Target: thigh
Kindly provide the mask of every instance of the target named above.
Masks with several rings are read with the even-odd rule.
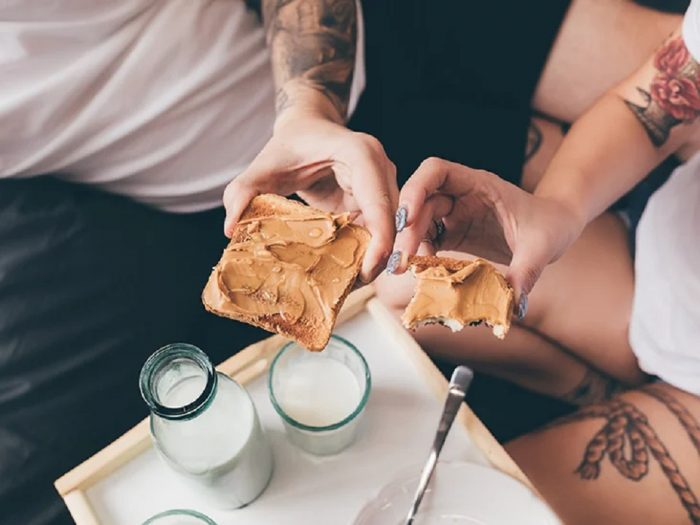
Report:
[[[39,179],[27,181],[0,181],[0,380],[0,520],[26,525],[71,522],[53,486],[53,480],[124,432],[147,413],[138,391],[138,371],[148,355],[161,345],[181,340],[199,344],[198,324],[203,314],[199,297],[202,286],[223,245],[219,221],[206,228],[201,216],[175,216],[157,212],[122,199],[50,180]]]
[[[657,384],[624,394],[606,403],[587,407],[571,416],[555,422],[542,430],[525,436],[508,444],[507,449],[549,503],[566,523],[586,525],[593,523],[635,524],[642,523],[677,524],[700,523],[700,399],[666,385]]]
[[[560,259],[546,268],[531,294],[528,314],[522,322],[527,327],[558,343],[568,351],[605,373],[628,384],[636,384],[645,379],[629,346],[627,335],[634,288],[633,263],[629,247],[629,232],[623,222],[615,215],[606,213],[588,225],[581,236]]]
[[[561,27],[537,86],[533,100],[534,109],[563,121],[572,122],[608,89],[620,82],[643,63],[670,33],[681,24],[681,15],[664,13],[640,6],[629,0],[574,0]]]

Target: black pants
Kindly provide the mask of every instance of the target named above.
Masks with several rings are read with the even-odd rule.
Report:
[[[366,40],[367,86],[351,124],[378,137],[397,167],[399,183],[404,182],[425,157],[437,156],[476,168],[487,169],[514,183],[520,182],[528,126],[531,114],[530,103],[542,69],[568,7],[569,0],[551,0],[542,4],[515,0],[363,0]]]
[[[0,181],[0,523],[16,525],[71,523],[66,509],[52,486],[53,480],[115,439],[148,413],[138,391],[138,373],[149,353],[169,342],[184,341],[201,346],[216,363],[262,336],[263,332],[204,312],[198,295],[227,241],[222,234],[223,211],[178,216],[157,212],[125,199],[46,178],[23,181]]]

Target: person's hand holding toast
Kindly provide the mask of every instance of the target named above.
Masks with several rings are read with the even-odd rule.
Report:
[[[368,283],[381,271],[391,250],[395,232],[393,216],[398,202],[395,166],[387,157],[379,141],[370,135],[354,132],[345,127],[355,66],[357,42],[357,16],[355,0],[343,0],[311,10],[306,10],[293,3],[283,3],[263,0],[262,9],[277,91],[277,117],[271,139],[247,169],[229,184],[223,196],[227,214],[224,229],[229,238],[234,226],[254,196],[266,193],[285,195],[296,193],[313,207],[335,213],[358,211],[358,221],[366,226],[373,236],[362,265],[361,278]]]
[[[558,202],[536,197],[490,173],[440,159],[433,158],[425,160],[401,190],[396,220],[398,232],[393,253],[387,269],[392,273],[403,273],[408,267],[408,256],[415,254],[421,242],[428,240],[435,250],[456,250],[483,257],[495,262],[510,265],[506,278],[513,287],[516,297],[516,305],[531,290],[546,265],[557,259],[578,236],[583,226],[582,221]]]
[[[313,207],[335,213],[350,211],[360,211],[358,222],[365,224],[373,237],[363,264],[361,277],[367,282],[380,272],[391,250],[394,236],[394,214],[398,201],[398,191],[393,164],[388,159],[378,141],[367,135],[353,132],[342,126],[318,116],[297,114],[296,118],[289,115],[277,124],[273,137],[247,170],[228,185],[224,197],[227,213],[225,232],[230,238],[232,229],[253,197],[266,193],[285,195],[296,193]]]

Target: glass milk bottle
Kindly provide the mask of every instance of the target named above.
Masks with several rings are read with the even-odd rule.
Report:
[[[262,493],[271,478],[273,460],[270,445],[262,429],[254,406],[246,390],[226,375],[216,372],[206,354],[195,346],[179,343],[165,346],[154,353],[143,366],[140,377],[141,394],[150,408],[150,427],[155,446],[162,458],[196,490],[213,505],[227,509],[238,508],[249,503]]]

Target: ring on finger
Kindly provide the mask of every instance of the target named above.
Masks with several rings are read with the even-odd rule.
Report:
[[[435,246],[439,245],[445,232],[445,225],[443,219],[436,220],[434,219],[428,232],[426,238],[423,239],[423,241],[431,243]]]

